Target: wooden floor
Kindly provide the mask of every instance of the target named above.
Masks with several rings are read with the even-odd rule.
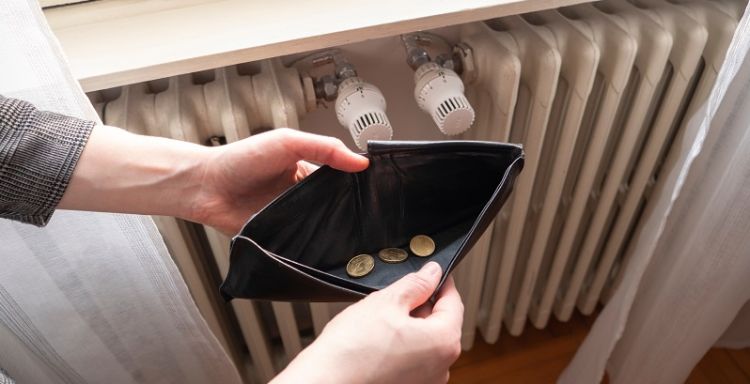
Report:
[[[733,383],[741,384],[750,383],[750,348],[738,350],[714,348],[708,352],[693,370],[686,383],[693,384]]]
[[[567,323],[552,321],[545,330],[538,330],[529,325],[520,337],[512,337],[507,334],[502,334],[498,343],[490,346],[478,336],[471,351],[464,352],[451,369],[450,383],[462,384],[481,383],[523,384],[554,383],[573,356],[577,348],[584,338],[593,321],[593,317],[584,317],[577,314]],[[715,348],[710,350],[693,370],[687,382],[691,384],[726,383],[735,384],[750,384],[750,348],[741,350],[732,350]]]

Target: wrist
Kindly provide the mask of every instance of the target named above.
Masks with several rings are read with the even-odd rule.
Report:
[[[300,382],[315,384],[354,384],[365,383],[363,375],[358,375],[354,372],[350,372],[351,364],[335,356],[330,352],[338,350],[338,348],[321,344],[319,340],[314,342],[306,348],[277,376],[271,382],[271,384],[302,383]]]
[[[165,149],[154,163],[156,177],[152,179],[154,183],[146,188],[151,192],[145,195],[152,195],[157,198],[151,201],[157,203],[148,214],[153,214],[177,217],[196,222],[202,222],[202,218],[197,215],[200,197],[211,186],[206,184],[205,175],[207,166],[210,162],[215,150],[209,147],[173,140],[169,140],[173,142],[168,146],[163,143],[157,144],[159,148]]]

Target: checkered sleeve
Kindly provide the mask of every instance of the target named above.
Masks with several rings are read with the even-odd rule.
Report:
[[[28,102],[4,97],[0,95],[0,217],[42,226],[48,222],[63,195],[82,152],[95,123],[50,112],[40,111]]]

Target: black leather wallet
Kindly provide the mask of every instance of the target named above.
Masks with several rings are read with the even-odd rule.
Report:
[[[229,272],[220,290],[225,299],[244,298],[291,301],[351,301],[383,288],[430,261],[437,261],[445,272],[439,285],[476,242],[496,215],[509,194],[515,179],[523,167],[523,149],[519,146],[492,142],[454,141],[425,142],[386,141],[368,143],[369,168],[359,173],[347,173],[324,166],[285,192],[251,218],[232,241]],[[410,253],[405,261],[395,264],[384,263],[377,256],[379,249],[397,247],[408,251],[410,238],[419,234],[431,236],[437,247],[430,257],[418,257]],[[373,255],[375,262],[373,270],[364,277],[354,278],[347,274],[346,265],[353,256],[363,253]]]

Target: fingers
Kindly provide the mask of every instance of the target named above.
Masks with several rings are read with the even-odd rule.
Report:
[[[427,318],[431,321],[440,323],[444,326],[460,329],[462,325],[464,308],[461,298],[457,290],[452,276],[448,276],[438,295],[437,300],[434,305],[432,315]]]
[[[319,168],[319,167],[306,161],[302,160],[297,162],[298,170],[295,176],[295,182],[298,182],[305,178],[311,174]]]
[[[279,134],[284,135],[284,142],[287,150],[299,160],[306,160],[319,163],[326,164],[334,168],[347,172],[356,172],[364,170],[369,164],[369,160],[365,157],[357,154],[348,149],[341,140],[335,138],[307,133],[293,130],[280,130]]]
[[[389,297],[394,297],[397,305],[405,308],[410,312],[428,300],[435,290],[440,279],[442,273],[440,265],[435,262],[427,262],[418,272],[410,273],[381,291]]]

